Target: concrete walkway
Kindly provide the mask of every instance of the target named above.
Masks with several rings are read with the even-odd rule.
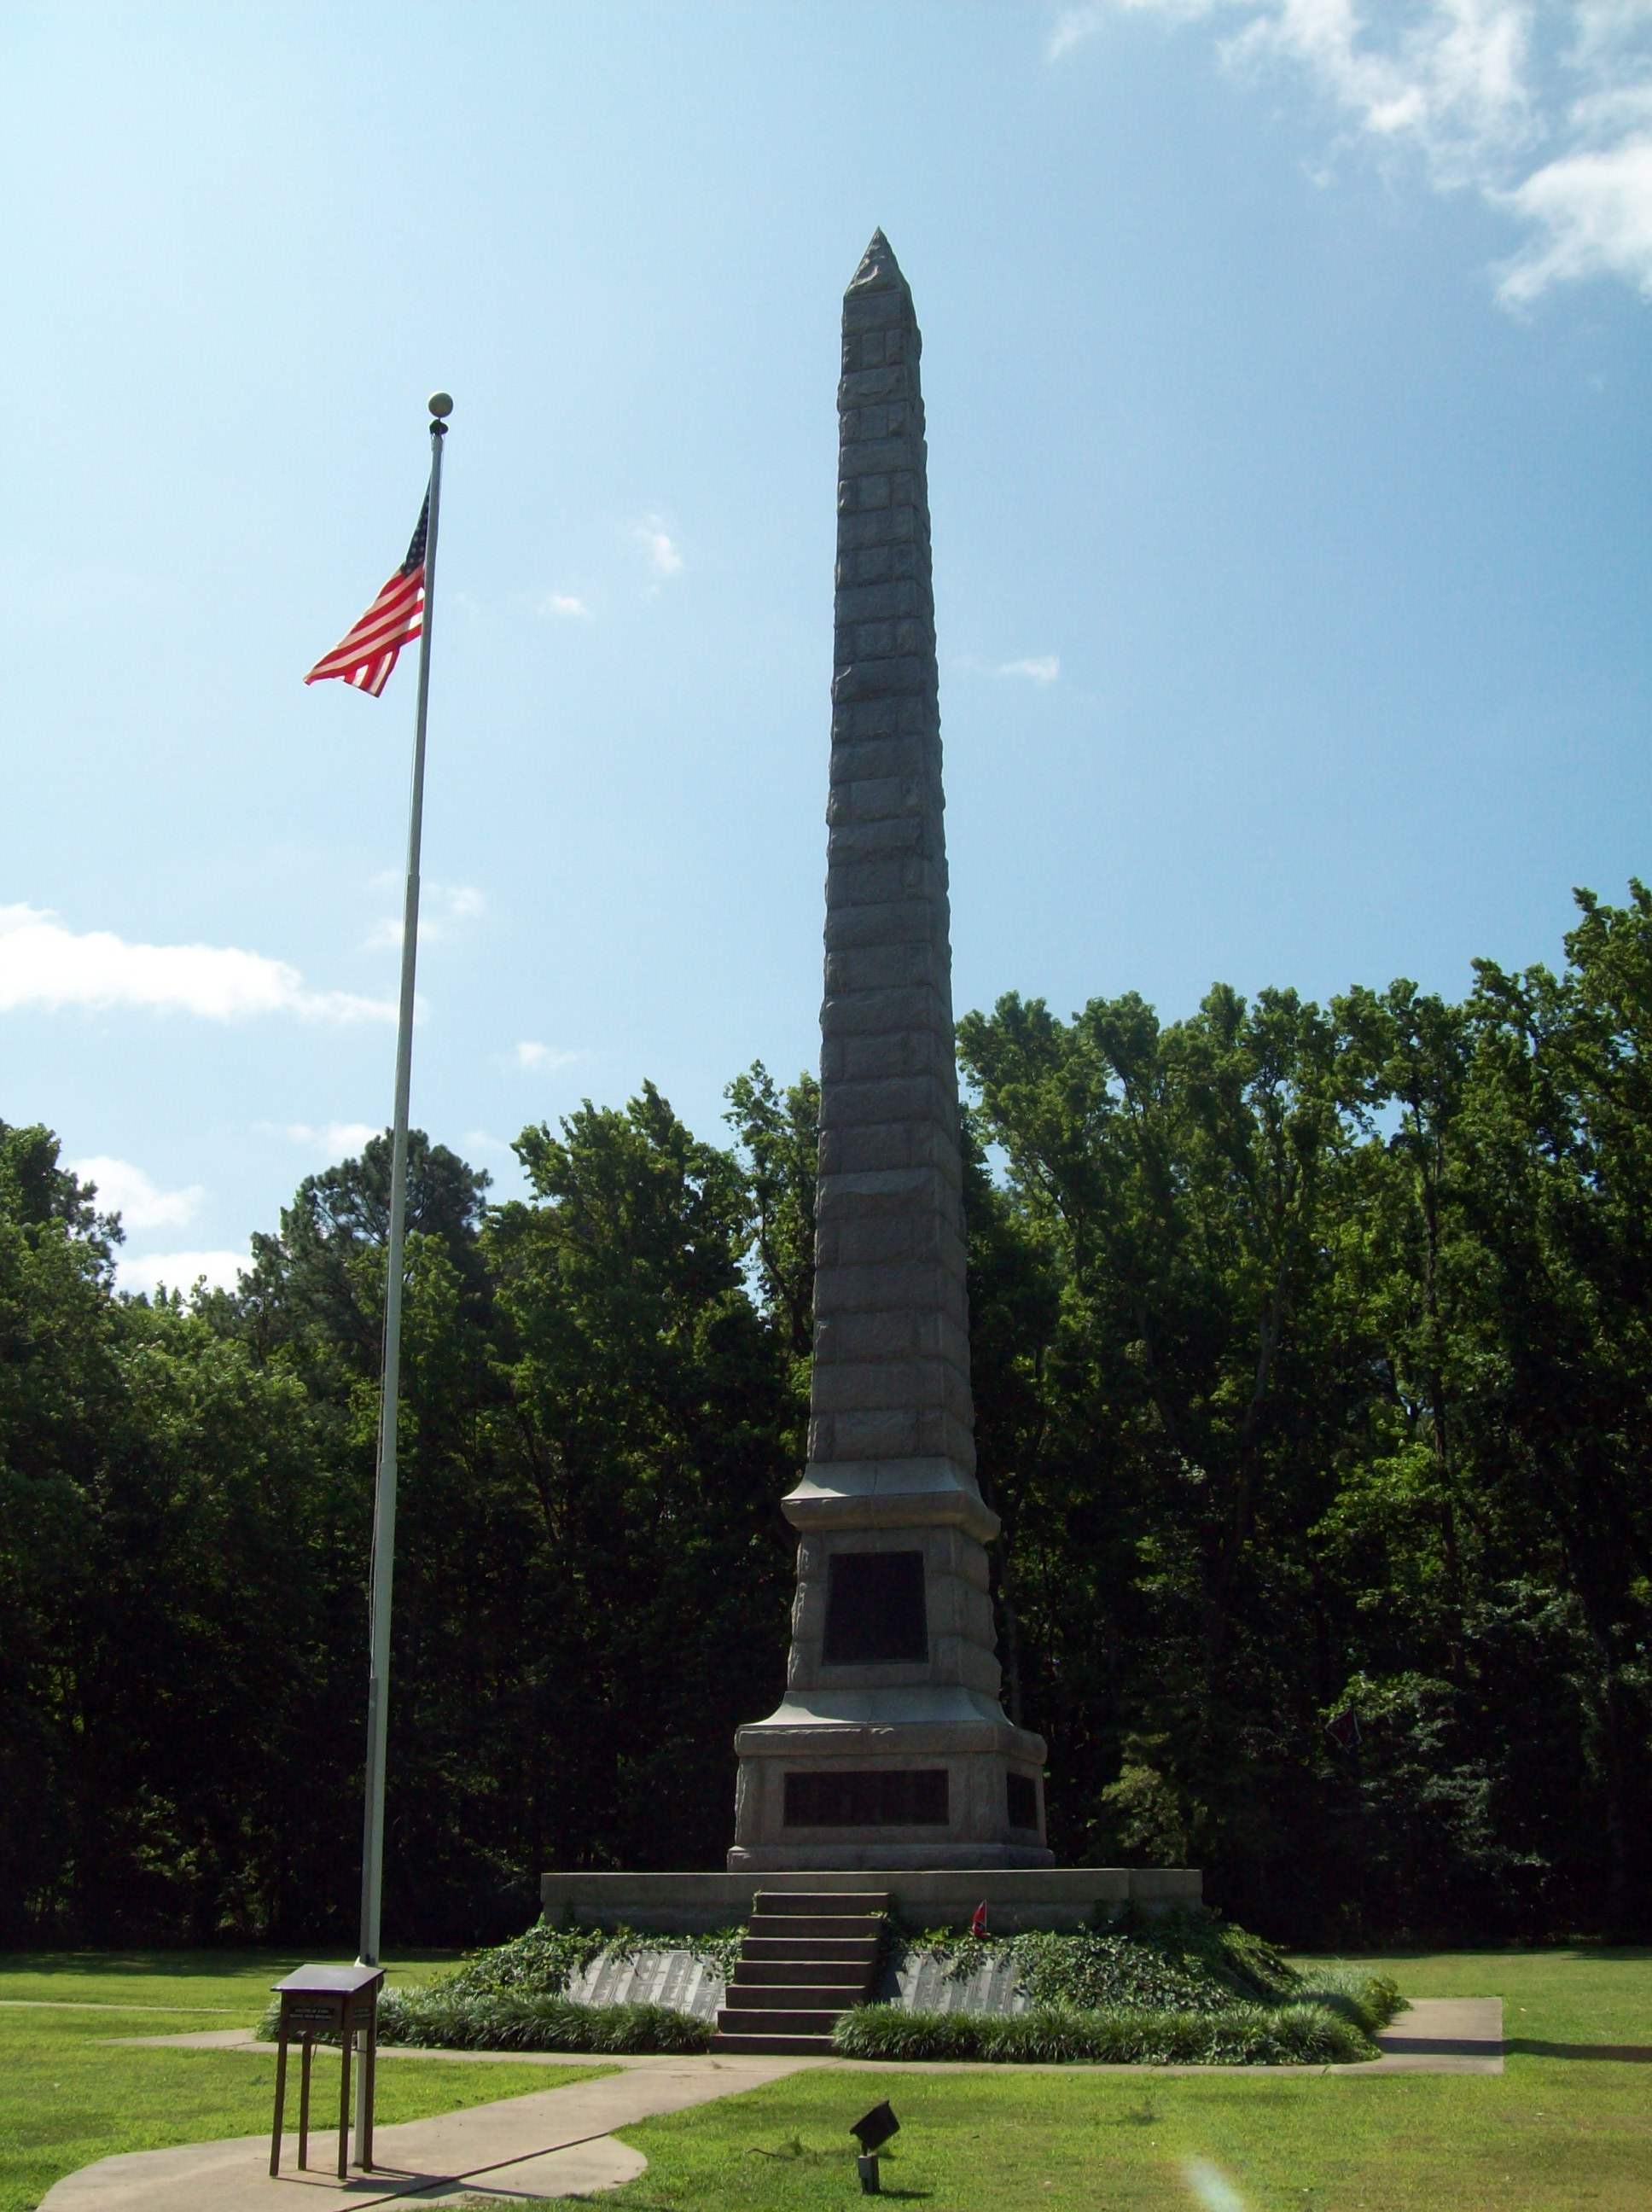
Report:
[[[415,2198],[422,2205],[453,2205],[470,2197],[528,2203],[615,2187],[645,2171],[647,2160],[610,2132],[641,2120],[755,2088],[806,2067],[871,2073],[969,2073],[982,2069],[960,2062],[894,2062],[734,2056],[604,2057],[543,2053],[416,2052],[385,2045],[380,2056],[562,2066],[610,2064],[612,2075],[377,2130],[378,2169],[339,2185],[331,2162],[337,2138],[324,2124],[311,2136],[311,2156],[320,2170],[295,2171],[296,2136],[286,2137],[280,2179],[268,2177],[268,2136],[107,2157],[59,2181],[41,2201],[40,2212],[326,2212]],[[1383,2055],[1376,2060],[1311,2070],[1349,2075],[1408,2072],[1499,2074],[1503,2067],[1500,1999],[1416,2000],[1377,2040]],[[270,2051],[244,2028],[111,2039],[126,2045]],[[1279,2067],[1078,2067],[992,2069],[1108,2075],[1246,2073],[1279,2075]]]
[[[1500,2075],[1503,2070],[1503,2002],[1499,1998],[1415,2000],[1401,2012],[1390,2027],[1375,2037],[1384,2055],[1379,2060],[1333,2069],[1338,2073],[1412,2072]]]
[[[646,2170],[646,2158],[611,2136],[615,2128],[757,2087],[795,2070],[797,2062],[783,2058],[689,2057],[632,2060],[611,2075],[376,2130],[374,2172],[338,2183],[331,2162],[337,2137],[323,2128],[310,2136],[311,2171],[298,2173],[296,2134],[285,2138],[280,2179],[268,2176],[268,2135],[105,2158],[58,2181],[41,2201],[40,2212],[316,2212],[380,2205],[414,2197],[421,2205],[454,2204],[471,2196],[531,2201],[616,2186]]]
[[[1378,2059],[1337,2065],[1323,2070],[1341,2074],[1406,2072],[1494,2074],[1503,2071],[1502,2000],[1495,1998],[1415,2000],[1376,2039],[1383,2055]],[[421,2051],[382,2045],[380,2057],[411,2057],[461,2062],[587,2065],[597,2063],[622,2068],[666,2063],[647,2058],[519,2051]],[[225,2049],[268,2052],[271,2045],[258,2041],[252,2031],[242,2028],[147,2037],[109,2039],[112,2043],[140,2047]],[[954,2070],[969,2062],[863,2061],[817,2057],[810,2063],[887,2069]],[[1139,2073],[1141,2067],[1085,2067],[1071,2070]],[[1212,2070],[1199,2065],[1153,2070],[1200,2073]],[[1278,2074],[1278,2066],[1219,2069]]]

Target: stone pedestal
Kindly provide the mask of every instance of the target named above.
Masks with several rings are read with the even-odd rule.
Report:
[[[908,286],[881,232],[876,234],[844,298],[835,618],[813,1368],[808,1467],[784,1507],[799,1535],[799,1577],[786,1694],[774,1714],[737,1732],[739,1779],[732,1870],[1044,1866],[1043,1742],[1002,1712],[986,1547],[999,1529],[975,1484],[937,678],[919,333]]]
[[[1129,1915],[1197,1908],[1202,1901],[1202,1877],[1197,1870],[1110,1868],[972,1869],[892,1869],[878,1876],[877,1887],[890,1893],[898,1918],[907,1929],[968,1926],[978,1905],[987,1903],[992,1932],[1009,1935],[1028,1929],[1081,1929],[1125,1920]],[[542,1875],[541,1895],[544,1917],[553,1923],[630,1929],[653,1933],[701,1932],[742,1924],[753,1911],[754,1893],[863,1891],[868,1884],[858,1871],[814,1870],[768,1872],[760,1878],[715,1872],[552,1872]]]

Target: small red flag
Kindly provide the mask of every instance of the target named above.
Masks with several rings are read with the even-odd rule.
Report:
[[[976,1907],[972,1917],[970,1926],[971,1936],[977,1939],[985,1937],[987,1931],[987,1904],[984,1899]]]
[[[404,562],[386,584],[366,612],[339,642],[316,664],[304,678],[306,684],[337,678],[375,696],[380,696],[403,645],[421,635],[424,605],[425,559],[429,502],[428,495]]]

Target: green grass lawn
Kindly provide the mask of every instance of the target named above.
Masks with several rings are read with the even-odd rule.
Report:
[[[884,2193],[947,2212],[1024,2212],[1033,2207],[1101,2212],[1643,2212],[1652,2203],[1652,1953],[1558,1951],[1415,1957],[1369,1962],[1396,1975],[1407,1996],[1502,1996],[1511,2051],[1503,2076],[1294,2075],[1121,2075],[1003,2069],[953,2074],[808,2072],[748,2095],[623,2130],[651,2161],[648,2173],[604,2200],[617,2212],[808,2212],[860,2203],[847,2124],[887,2096],[903,2125],[884,2163]]]
[[[887,2095],[903,2124],[884,2165],[885,2194],[946,2212],[1628,2212],[1652,2206],[1652,1952],[1551,1951],[1418,1957],[1369,1962],[1395,1973],[1408,1996],[1502,1996],[1511,2055],[1502,2077],[1220,2074],[1196,2077],[1008,2069],[926,2074],[881,2069],[804,2072],[758,2092],[623,2130],[652,2162],[647,2175],[599,2200],[619,2212],[811,2212],[860,2203],[847,2123]],[[0,2212],[26,2212],[58,2176],[111,2152],[260,2132],[270,2122],[274,2054],[118,2049],[102,2039],[253,2024],[272,1982],[297,1961],[271,1954],[199,1954],[0,1959]],[[386,2124],[534,2090],[610,2069],[397,2058],[380,2069],[380,2116]],[[402,1962],[392,1979],[422,1979],[441,1960]]]
[[[202,1953],[141,1954],[29,1954],[0,1959],[0,2212],[27,2212],[58,2177],[112,2152],[157,2148],[267,2130],[273,2111],[274,2047],[250,2053],[112,2048],[106,2039],[255,2025],[268,2000],[269,1984],[301,1962],[292,1955]],[[375,2109],[380,2124],[413,2119],[609,2073],[611,2068],[396,2058],[380,2063]],[[315,2105],[322,2132],[337,2112],[337,2054],[318,2051]],[[421,1979],[446,1960],[399,1961],[390,1980]]]

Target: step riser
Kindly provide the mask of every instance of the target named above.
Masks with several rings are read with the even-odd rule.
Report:
[[[831,1988],[857,1996],[865,1989],[869,1978],[859,1964],[841,1966],[824,1961],[758,1962],[742,1960],[736,1964],[730,1986],[798,1987]]]
[[[887,1913],[891,1908],[892,1896],[888,1893],[805,1893],[802,1892],[768,1893],[758,1891],[754,1896],[752,1913],[783,1915],[799,1912],[816,1917],[828,1917],[842,1914],[862,1916]]]
[[[776,1939],[842,1939],[851,1937],[876,1939],[881,1936],[882,1926],[878,1921],[871,1917],[787,1916],[755,1916],[748,1924],[748,1934],[754,1937]]]
[[[756,2033],[720,2032],[713,2046],[715,2050],[756,2054],[799,2056],[831,2053],[835,2046],[829,2035],[773,2035]]]
[[[841,2012],[832,2008],[793,2010],[754,2008],[723,2009],[718,2014],[719,2033],[813,2034],[829,2038]]]
[[[876,1937],[847,1939],[778,1937],[747,1935],[740,1954],[742,1960],[776,1962],[802,1960],[837,1963],[870,1968],[878,1957],[879,1945]]]
[[[729,2009],[851,2009],[859,2000],[859,1992],[831,1985],[801,1984],[777,1987],[771,1985],[742,1985],[730,1984],[726,1994],[726,2004]]]

